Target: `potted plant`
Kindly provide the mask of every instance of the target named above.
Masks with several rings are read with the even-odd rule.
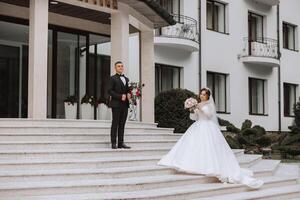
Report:
[[[77,109],[77,99],[75,95],[70,95],[72,96],[68,96],[64,101],[65,114],[65,118],[67,119],[76,119]]]
[[[95,104],[95,98],[92,96],[90,96],[86,94],[81,100],[81,118],[84,119],[94,119],[94,111],[93,113],[94,109],[93,107]]]

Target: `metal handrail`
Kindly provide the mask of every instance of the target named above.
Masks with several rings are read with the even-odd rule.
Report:
[[[177,23],[175,25],[161,28],[155,30],[155,36],[160,36],[174,38],[178,38],[191,40],[197,42],[198,42],[198,33],[199,35],[198,28],[198,24],[197,20],[187,16],[183,15],[176,14],[172,14],[173,18]]]
[[[278,59],[278,41],[274,39],[265,37],[257,37],[254,39],[247,37],[245,37],[243,38],[244,44],[243,52],[241,56],[243,57],[248,56],[265,57]]]

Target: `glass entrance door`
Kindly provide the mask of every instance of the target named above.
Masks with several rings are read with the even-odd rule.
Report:
[[[101,45],[109,42],[109,37],[102,36],[85,33],[80,33],[64,32],[56,30],[52,30],[52,43],[53,47],[52,52],[52,70],[51,93],[51,118],[59,118],[63,119],[66,118],[64,100],[70,97],[74,97],[77,101],[76,118],[81,119],[87,114],[83,114],[83,112],[86,107],[81,105],[81,101],[84,96],[93,97],[97,100],[100,98],[107,97],[106,93],[108,80],[110,76],[110,56],[103,55],[101,49],[107,49]],[[89,119],[97,119],[97,105],[95,104],[91,114]]]
[[[26,84],[27,76],[27,64],[25,63],[22,70],[22,59],[26,61],[27,59],[27,53],[25,56],[26,58],[24,59],[20,57],[22,48],[26,53],[27,47],[18,46],[0,45],[0,118],[12,118],[27,117],[27,82]]]
[[[85,65],[83,53],[83,49],[86,48],[86,36],[75,34],[57,31],[53,31],[53,55],[52,78],[52,108],[51,110],[52,114],[52,118],[65,118],[64,100],[73,95],[77,100],[77,105],[79,105],[80,93],[80,69]],[[76,112],[77,112],[76,117],[79,118],[79,107]]]

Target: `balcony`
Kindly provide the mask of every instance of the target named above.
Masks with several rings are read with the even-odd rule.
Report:
[[[244,47],[241,54],[239,56],[240,60],[245,63],[263,65],[271,67],[278,67],[279,65],[277,40],[268,38],[258,38],[254,41],[250,39],[246,36],[244,39]]]
[[[172,47],[184,50],[193,52],[194,51],[198,51],[199,49],[198,36],[198,21],[190,17],[181,15],[173,14],[173,18],[177,23],[174,25],[161,28],[155,30],[155,40],[154,38],[155,45]]]
[[[280,2],[280,0],[253,0],[253,1],[264,4],[270,6],[274,6],[279,4]]]

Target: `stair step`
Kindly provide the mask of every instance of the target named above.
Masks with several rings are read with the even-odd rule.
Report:
[[[25,184],[15,183],[1,183],[0,186],[1,200],[17,200],[21,195],[23,200],[25,195],[27,200],[54,200],[64,200],[68,199],[77,200],[97,200],[136,199],[159,199],[163,200],[174,199],[190,199],[203,197],[207,197],[244,192],[250,190],[247,186],[239,184],[207,183],[200,183],[208,177],[192,176],[182,176],[177,176],[154,177],[147,179],[141,176],[140,181],[136,178],[111,182],[107,181],[88,181],[77,182],[71,181],[46,183],[40,182],[30,182]],[[265,182],[263,189],[274,187],[278,187],[277,189],[282,187],[295,185],[296,181],[295,177],[266,177],[261,179]],[[117,192],[112,192],[115,188]]]
[[[87,120],[81,119],[79,120],[65,119],[19,119],[15,118],[9,119],[1,118],[0,121],[0,127],[26,127],[24,126],[31,127],[54,127],[52,126],[61,127],[67,126],[72,127],[110,127],[111,125],[111,120]],[[155,128],[157,127],[157,123],[142,122],[131,121],[127,121],[126,126],[127,127],[148,127]]]
[[[0,170],[15,170],[38,169],[58,169],[85,168],[104,168],[136,166],[145,165],[154,165],[161,159],[162,155],[146,155],[132,156],[128,155],[124,156],[117,154],[117,156],[99,156],[92,158],[83,157],[81,158],[69,158],[71,157],[63,158],[30,158],[16,159],[18,160],[12,159],[4,159],[0,160]],[[237,150],[233,150],[236,156],[242,155],[244,151],[239,149]],[[125,150],[118,150],[121,151],[127,151]]]
[[[111,142],[104,141],[88,140],[84,141],[72,140],[68,140],[64,141],[0,141],[0,151],[3,150],[28,150],[32,149],[36,150],[57,149],[70,149],[91,148],[109,148],[111,144],[109,143]],[[176,137],[175,139],[155,140],[128,140],[127,139],[126,144],[132,147],[166,147],[171,148],[177,141]]]
[[[28,182],[15,182],[7,181],[4,183],[0,183],[0,192],[2,196],[27,195],[33,195],[56,194],[72,194],[76,193],[97,192],[106,192],[133,191],[143,189],[152,189],[165,187],[169,186],[170,187],[184,185],[189,185],[200,184],[210,182],[215,182],[217,178],[197,175],[164,175],[160,176],[134,177],[129,178],[113,179],[82,180],[72,180],[68,181],[64,180],[44,181]]]
[[[250,167],[249,167],[255,174],[255,176],[264,176],[268,175],[270,176],[274,174],[279,165],[281,161],[279,160],[271,160],[261,159],[261,160]]]
[[[110,135],[109,131],[104,133],[96,132],[97,133],[70,132],[72,133],[66,132],[59,133],[55,132],[43,133],[39,132],[35,133],[31,132],[32,133],[5,133],[0,131],[0,141],[11,142],[15,142],[38,141],[56,142],[67,141],[92,141],[90,140],[97,141],[103,141],[110,142]],[[163,133],[159,132],[155,133],[150,133],[152,132],[146,133],[138,132],[136,133],[125,133],[125,141],[129,141],[136,140],[134,141],[157,140],[172,140],[176,139],[177,140],[182,136],[181,134],[167,133]]]
[[[55,133],[109,133],[111,128],[112,127],[106,126],[108,127],[100,127],[80,126],[76,127],[72,126],[15,126],[17,127],[9,126],[1,126],[0,130],[2,134],[3,133]],[[173,133],[174,129],[172,128],[168,128],[146,127],[126,127],[125,129],[125,133]]]
[[[55,180],[75,180],[92,179],[115,178],[124,178],[144,176],[155,176],[159,175],[180,174],[184,174],[172,169],[168,167],[159,166],[154,163],[153,165],[135,166],[124,167],[102,168],[83,168],[65,169],[41,169],[41,168],[33,170],[32,169],[12,170],[0,170],[0,182],[13,181],[23,181],[27,182],[34,181],[46,180],[50,181]],[[273,168],[269,169],[261,168],[262,169],[257,168],[253,175],[262,177],[265,176],[271,176],[273,173]]]
[[[122,149],[115,149],[113,150],[109,148],[82,149],[62,149],[40,150],[0,150],[0,159],[46,159],[44,158],[53,159],[77,158],[85,159],[83,158],[93,158],[119,156],[135,156],[158,155],[162,155],[168,152],[170,148],[159,147],[161,148],[144,148]]]
[[[278,200],[295,198],[300,199],[300,184],[296,184],[298,185],[293,185],[280,187],[280,189],[276,188],[260,189],[262,190],[253,191],[249,191],[236,194],[222,195],[218,196],[214,196],[207,198],[202,198],[192,199],[195,200],[253,200],[251,199],[260,200]]]
[[[237,158],[240,164],[241,163],[242,163],[242,167],[249,167],[255,164],[261,160],[262,159],[262,155],[252,154],[243,154],[243,156],[241,156],[237,157]]]

